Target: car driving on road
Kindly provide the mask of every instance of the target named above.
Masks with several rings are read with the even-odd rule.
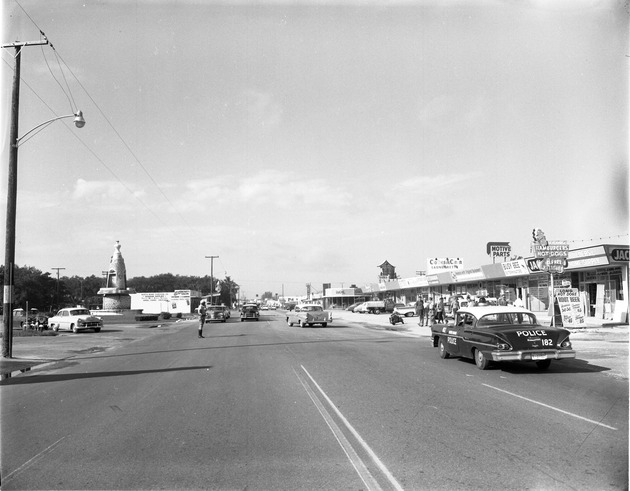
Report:
[[[92,330],[99,333],[102,327],[102,318],[91,315],[89,310],[85,308],[65,308],[58,311],[56,315],[52,317],[48,320],[49,327],[56,331],[63,329],[69,330],[75,333],[79,332],[81,330]]]
[[[286,318],[287,323],[291,326],[297,324],[301,327],[307,327],[312,326],[315,324],[319,324],[323,327],[325,327],[332,322],[332,313],[324,310],[322,306],[318,305],[304,304],[296,306],[294,310],[287,313]]]
[[[542,326],[532,312],[522,308],[507,306],[490,306],[486,307],[467,307],[459,310],[453,325],[435,324],[431,326],[433,345],[438,347],[441,358],[457,356],[473,359],[479,369],[485,370],[491,362],[518,361],[533,361],[541,370],[550,367],[551,361],[576,357],[576,353],[572,348],[568,330],[561,328]]]

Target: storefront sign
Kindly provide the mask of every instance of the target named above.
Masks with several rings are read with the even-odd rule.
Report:
[[[568,242],[564,241],[549,241],[545,244],[533,243],[532,246],[532,251],[536,258],[549,257],[558,257],[565,258],[569,257],[569,246]]]
[[[459,282],[466,281],[484,280],[485,276],[481,268],[468,269],[467,270],[459,271],[455,273],[455,280]]]
[[[167,301],[167,303],[170,299],[170,293],[164,292],[156,292],[152,293],[140,293],[142,302],[159,301]]]
[[[529,272],[526,265],[524,259],[519,260],[500,263],[506,276],[516,276],[527,275]]]
[[[442,272],[463,270],[463,260],[459,258],[427,258],[427,274],[433,274]]]
[[[630,258],[630,250],[627,246],[626,248],[611,248],[609,254],[611,261],[616,262],[629,262]]]
[[[508,242],[488,242],[487,245],[487,254],[494,258],[497,257],[502,257],[506,258],[511,256],[511,247]]]
[[[577,288],[561,288],[553,290],[558,305],[563,327],[579,327],[585,325],[585,317]]]

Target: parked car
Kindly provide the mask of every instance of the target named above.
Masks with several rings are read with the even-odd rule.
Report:
[[[21,308],[13,309],[13,327],[18,326],[21,328],[41,329],[48,329],[48,316],[40,312],[35,308],[30,308],[27,317],[25,310]]]
[[[401,316],[407,317],[411,317],[415,315],[415,305],[406,305],[402,303],[395,303],[393,313],[395,313]]]
[[[207,305],[206,318],[205,322],[225,322],[229,316],[226,312],[226,307],[222,305]]]
[[[304,304],[296,306],[294,310],[287,313],[286,317],[287,323],[291,326],[297,324],[301,327],[307,327],[312,326],[315,324],[319,324],[323,327],[325,327],[332,322],[332,313],[324,310],[322,306],[313,304]]]
[[[356,302],[352,304],[345,308],[345,310],[353,312],[355,308],[364,302],[360,301],[362,302]]]
[[[255,304],[246,304],[242,306],[240,313],[241,322],[248,320],[252,320],[259,321],[259,307]]]
[[[91,329],[95,332],[100,332],[102,325],[102,318],[91,315],[89,310],[85,308],[65,308],[58,311],[56,315],[52,317],[48,320],[49,327],[56,331],[60,329],[66,329],[76,333],[82,330],[86,330]]]
[[[363,302],[354,308],[353,312],[358,313],[367,313],[368,311],[367,306],[367,302]]]
[[[549,368],[552,360],[575,358],[577,354],[572,348],[568,330],[561,328],[541,326],[533,313],[523,308],[508,306],[489,306],[485,307],[468,307],[460,309],[457,314],[454,325],[435,324],[431,326],[433,346],[438,347],[441,358],[457,356],[473,359],[479,369],[485,370],[491,362],[518,361],[533,361],[541,369]]]

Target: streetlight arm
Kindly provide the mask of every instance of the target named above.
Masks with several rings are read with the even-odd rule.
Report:
[[[85,127],[85,122],[82,111],[77,111],[76,113],[68,115],[60,116],[51,119],[41,123],[31,129],[23,135],[15,140],[15,146],[18,146],[23,139],[30,134],[36,130],[57,120],[73,117],[75,125],[79,128]]]

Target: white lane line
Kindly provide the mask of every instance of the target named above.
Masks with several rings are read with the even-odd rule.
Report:
[[[483,385],[487,387],[504,393],[527,401],[559,412],[587,422],[613,430],[619,430],[616,428],[578,415],[538,401],[498,388],[484,383]]]
[[[352,434],[389,482],[393,488],[399,491],[403,491],[402,487],[391,473],[360,435],[338,409],[313,378],[303,365],[301,367],[313,384],[318,390],[326,401],[346,427]]]
[[[18,468],[8,474],[4,477],[5,481],[16,475],[34,463],[39,460],[45,455],[51,451],[55,447],[66,437],[64,436],[33,457]]]
[[[333,419],[329,412],[325,408],[317,396],[313,391],[305,380],[301,377],[299,373],[295,372],[300,382],[326,422],[354,468],[368,490],[375,491],[382,491],[378,483],[369,471],[364,463]]]

